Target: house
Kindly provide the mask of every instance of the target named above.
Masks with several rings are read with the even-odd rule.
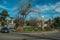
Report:
[[[46,26],[46,27],[50,27],[52,25],[52,21],[49,20],[45,22]]]

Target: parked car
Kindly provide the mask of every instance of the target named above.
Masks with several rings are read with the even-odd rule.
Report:
[[[2,33],[9,33],[9,29],[7,27],[3,27],[1,30]]]

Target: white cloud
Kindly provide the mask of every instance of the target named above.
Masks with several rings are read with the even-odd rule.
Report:
[[[41,11],[43,12],[44,11],[54,10],[58,12],[60,12],[60,2],[55,3],[57,4],[49,5],[42,5],[44,6],[36,5],[35,9],[36,8],[37,8]]]
[[[35,5],[37,6],[35,7],[41,11],[50,10],[50,7],[46,5],[40,6],[41,5]]]
[[[7,9],[8,10],[12,10],[4,6],[0,5],[0,8]]]
[[[60,2],[56,3],[55,7],[56,5],[55,11],[60,12]]]
[[[49,6],[45,5],[42,7],[42,10],[50,10]]]
[[[12,10],[16,10],[17,8],[18,7],[13,7]]]
[[[7,6],[0,5],[0,8],[12,11],[15,11],[17,8],[16,7],[10,8],[5,7]]]
[[[57,2],[56,5],[60,6],[60,2]]]
[[[59,12],[60,12],[60,8],[56,8],[56,11]]]

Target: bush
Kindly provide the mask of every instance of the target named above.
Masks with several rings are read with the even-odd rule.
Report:
[[[38,28],[33,28],[34,31],[38,31]]]
[[[32,31],[34,29],[31,27],[26,27],[22,29],[25,31]]]
[[[49,31],[53,29],[49,27],[45,27],[45,31]]]
[[[43,31],[41,27],[37,29],[40,31]]]
[[[19,31],[23,31],[23,27],[19,27],[15,30]]]

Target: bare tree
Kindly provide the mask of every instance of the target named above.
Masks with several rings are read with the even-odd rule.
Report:
[[[17,6],[18,9],[17,10],[18,11],[18,17],[17,18],[19,19],[19,18],[22,18],[23,20],[22,19],[23,23],[22,23],[24,27],[24,24],[25,24],[25,20],[27,16],[30,12],[36,12],[37,11],[32,9],[32,6],[31,3],[30,4],[31,0],[22,0],[17,4],[19,6]],[[20,21],[20,20],[19,21]],[[20,22],[19,23],[20,23]]]

